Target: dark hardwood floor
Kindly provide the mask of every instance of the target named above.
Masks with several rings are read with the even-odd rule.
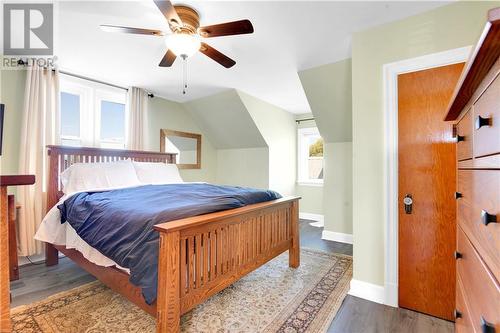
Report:
[[[380,332],[413,333],[453,332],[453,324],[449,322],[405,309],[393,308],[347,295],[336,317],[329,328],[327,333],[376,333]],[[61,258],[58,266],[46,267],[43,263],[35,265],[31,264],[25,265],[20,268],[20,280],[11,283],[12,301],[13,307],[38,301],[56,293],[74,288],[95,280],[95,279],[67,258]],[[321,240],[322,228],[314,227],[308,224],[313,221],[301,220],[300,226],[301,246],[321,250],[328,252],[352,255],[352,245],[348,244]]]

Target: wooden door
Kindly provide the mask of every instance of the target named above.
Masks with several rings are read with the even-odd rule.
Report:
[[[456,144],[452,136],[452,125],[443,121],[446,109],[464,64],[457,64],[399,75],[398,80],[399,196],[399,306],[453,321],[453,313],[455,306],[455,260],[453,256],[456,242],[456,208],[454,194],[456,187]],[[406,195],[410,195],[413,201],[410,214],[405,211],[404,199]]]

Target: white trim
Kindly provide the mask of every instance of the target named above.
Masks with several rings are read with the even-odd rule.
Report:
[[[384,166],[384,215],[384,229],[385,287],[385,304],[397,307],[398,303],[398,163],[398,123],[397,76],[400,74],[453,64],[466,61],[471,51],[471,46],[455,49],[391,63],[383,65],[384,105],[384,153],[385,157]]]
[[[298,186],[302,186],[319,187],[323,187],[324,185],[324,184],[323,180],[319,181],[314,181],[316,182],[310,181],[298,181],[297,184]]]
[[[352,234],[342,233],[325,230],[323,230],[322,235],[322,239],[324,240],[340,242],[349,244],[353,244],[353,236]]]
[[[324,223],[324,215],[312,213],[303,212],[299,212],[299,219],[305,219]]]
[[[348,293],[350,295],[368,300],[377,303],[384,304],[385,296],[384,287],[382,286],[373,284],[358,280],[352,279],[350,283],[350,289]]]
[[[313,179],[309,178],[309,172],[308,161],[311,157],[309,155],[309,143],[307,139],[310,136],[317,136],[321,138],[319,131],[317,127],[309,127],[305,128],[298,128],[297,131],[297,184],[301,186],[323,186],[323,179]],[[324,168],[324,161],[323,157],[318,157],[315,159],[321,159],[323,162],[323,170]]]

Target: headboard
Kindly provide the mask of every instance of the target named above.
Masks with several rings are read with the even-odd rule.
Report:
[[[62,196],[62,185],[60,179],[60,174],[74,163],[90,163],[111,162],[120,160],[131,159],[135,161],[148,162],[153,162],[174,163],[176,154],[145,151],[141,151],[114,149],[106,149],[87,147],[82,147],[60,146],[50,145],[47,146],[49,158],[47,194],[47,211],[51,209],[59,200]]]

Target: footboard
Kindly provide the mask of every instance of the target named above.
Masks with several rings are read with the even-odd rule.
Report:
[[[158,225],[154,228],[160,232],[160,247],[158,269],[157,332],[179,332],[180,316],[213,295],[278,255],[288,250],[290,266],[296,268],[300,263],[298,213],[298,198],[291,197],[229,210],[180,220]]]

